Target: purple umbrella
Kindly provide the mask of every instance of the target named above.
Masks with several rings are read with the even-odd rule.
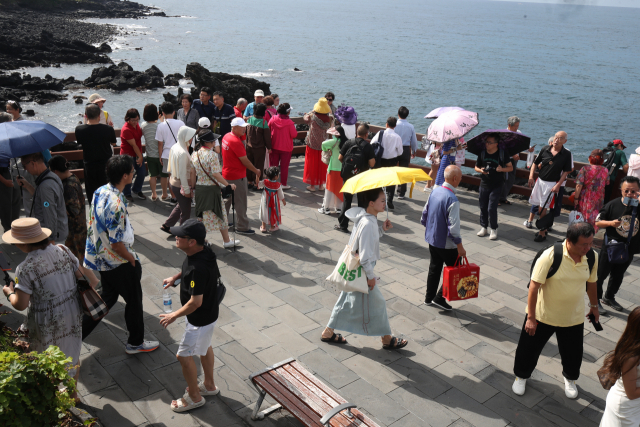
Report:
[[[478,125],[478,113],[462,110],[460,111],[451,111],[443,114],[431,123],[427,132],[427,138],[429,141],[444,142],[462,137]]]
[[[500,148],[507,152],[508,156],[512,156],[529,149],[530,143],[530,138],[527,136],[519,132],[514,132],[507,129],[490,129],[492,130],[487,130],[467,141],[467,151],[477,155],[485,148],[485,141],[488,136],[493,136],[498,139],[499,147]]]
[[[465,109],[464,108],[452,106],[453,107],[440,107],[433,110],[424,117],[427,119],[434,119],[445,113],[452,111],[462,111]]]

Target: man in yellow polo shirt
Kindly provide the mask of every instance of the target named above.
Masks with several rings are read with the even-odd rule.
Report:
[[[573,224],[568,228],[566,238],[562,245],[562,260],[554,275],[547,277],[554,260],[554,247],[552,246],[541,254],[533,268],[528,296],[527,313],[516,352],[514,365],[515,381],[512,387],[513,392],[518,395],[524,395],[527,380],[535,368],[542,350],[551,336],[555,333],[561,358],[566,396],[574,400],[579,394],[575,383],[579,376],[583,353],[584,307],[585,281],[590,304],[589,314],[593,314],[596,322],[600,322],[597,304],[597,254],[592,252],[594,263],[590,270],[587,254],[591,251],[594,235],[594,227],[587,222]]]

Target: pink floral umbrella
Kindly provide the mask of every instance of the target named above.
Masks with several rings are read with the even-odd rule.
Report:
[[[427,135],[428,140],[442,143],[454,139],[460,138],[472,130],[479,122],[478,117],[478,113],[463,110],[461,111],[450,111],[439,116],[428,128]]]

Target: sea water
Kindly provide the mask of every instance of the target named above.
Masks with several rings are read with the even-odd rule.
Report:
[[[152,2],[174,18],[153,17],[139,20],[92,20],[120,25],[130,33],[113,41],[112,60],[128,62],[136,71],[156,65],[166,74],[177,72],[184,74],[186,64],[197,61],[211,70],[253,77],[271,83],[271,90],[292,106],[294,116],[311,110],[318,98],[333,90],[337,105],[344,103],[355,107],[360,119],[381,125],[403,105],[410,109],[409,120],[422,134],[431,121],[423,118],[432,108],[457,105],[479,113],[480,123],[469,136],[491,128],[505,128],[508,116],[517,115],[521,120],[520,130],[540,147],[559,129],[568,132],[568,146],[578,160],[585,161],[591,149],[601,148],[615,138],[624,140],[630,154],[637,146],[640,85],[640,9],[466,0],[401,1],[365,0],[306,2],[290,0],[272,1],[229,2],[156,0]],[[132,90],[124,92],[99,91],[107,100],[105,106],[117,127],[121,126],[127,108],[136,107],[141,113],[146,103],[162,103],[164,92],[178,93],[176,87],[143,92]],[[74,128],[84,108],[70,100],[34,107],[38,117],[68,131]],[[27,69],[33,75],[74,76],[81,80],[90,75],[93,65],[64,65],[60,68]],[[95,90],[85,89],[83,95],[87,96]]]

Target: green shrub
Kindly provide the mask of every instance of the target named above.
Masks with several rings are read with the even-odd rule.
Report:
[[[75,382],[67,372],[66,365],[72,361],[57,346],[51,346],[42,353],[33,352],[22,354],[14,352],[0,352],[0,425],[8,427],[33,427],[48,426],[57,424],[59,419],[65,417],[68,409],[74,404],[71,394],[75,389]],[[59,383],[66,387],[66,391],[59,391]]]

